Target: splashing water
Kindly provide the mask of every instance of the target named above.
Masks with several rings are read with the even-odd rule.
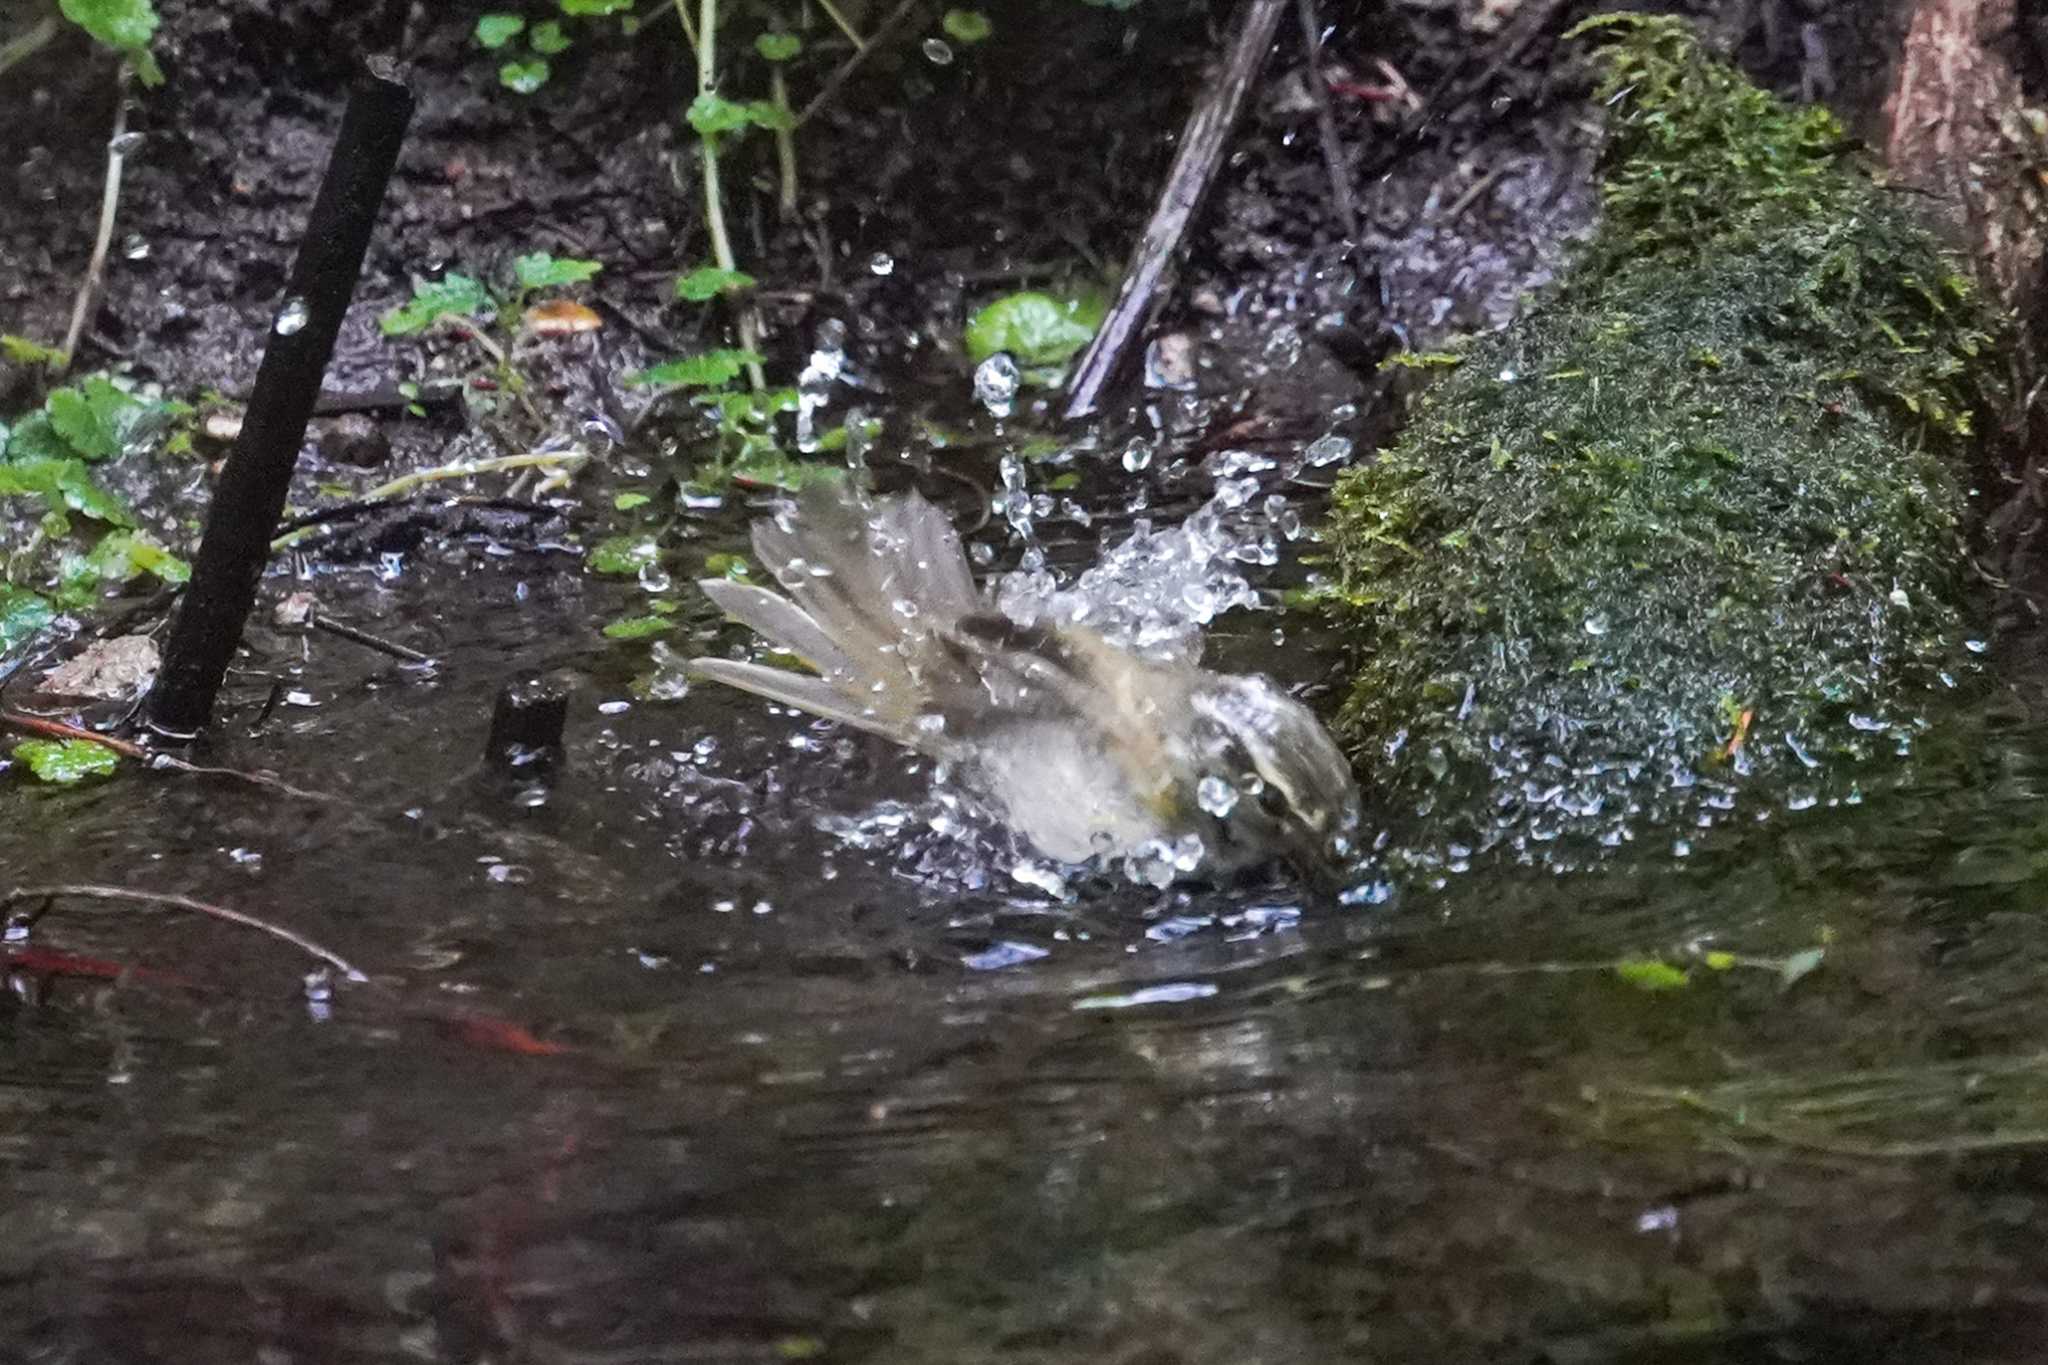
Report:
[[[1018,622],[1086,625],[1112,641],[1152,659],[1199,661],[1203,628],[1230,609],[1259,607],[1261,599],[1237,565],[1277,563],[1279,541],[1300,526],[1284,499],[1258,499],[1258,480],[1245,477],[1221,479],[1211,499],[1179,525],[1161,529],[1142,517],[1122,542],[1104,547],[1096,563],[1067,585],[1044,566],[1043,553],[1031,544],[1018,571],[1005,578],[996,591],[1001,611]],[[1013,511],[1023,501],[1015,491],[1003,495],[1013,532],[1029,535],[1030,522]]]

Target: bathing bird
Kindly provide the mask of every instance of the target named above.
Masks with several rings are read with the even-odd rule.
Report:
[[[691,673],[884,737],[939,762],[976,802],[1048,858],[1071,865],[1092,861],[1217,878],[1281,860],[1318,884],[1331,885],[1355,855],[1361,819],[1359,788],[1345,756],[1312,711],[1267,679],[1143,657],[1084,625],[1015,621],[978,588],[958,535],[947,516],[916,492],[878,498],[836,479],[815,484],[751,529],[756,559],[782,591],[721,577],[699,583],[714,604],[810,671],[723,658],[691,660]]]

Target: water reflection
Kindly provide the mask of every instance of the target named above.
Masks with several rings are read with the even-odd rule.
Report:
[[[70,793],[5,788],[6,864],[21,882],[83,876],[234,894],[374,967],[405,999],[493,1011],[574,1052],[519,1056],[342,985],[310,1012],[301,964],[209,925],[54,915],[34,928],[37,944],[162,968],[194,988],[22,975],[0,1012],[1,1300],[8,1354],[40,1361],[1083,1361],[2025,1359],[2042,1349],[2041,1143],[1971,1144],[2044,1126],[2038,918],[2048,738],[2017,712],[1923,740],[1907,786],[1718,834],[1679,867],[1660,857],[1575,879],[1483,868],[1377,907],[1324,908],[1257,885],[1218,894],[1084,886],[1068,904],[1011,877],[932,873],[941,849],[993,852],[934,823],[927,776],[890,752],[700,688],[679,702],[597,713],[631,665],[588,640],[589,603],[512,595],[511,579],[424,566],[422,591],[456,602],[440,672],[391,692],[360,685],[361,659],[316,655],[304,682],[328,700],[311,729],[239,741],[238,764],[343,773],[358,806],[282,809],[261,793],[165,781]],[[586,679],[562,784],[544,806],[480,805],[471,775],[496,684],[523,667],[576,669]],[[1779,958],[1825,944],[1823,965],[1787,989],[1768,971],[1709,969],[1706,953]],[[1680,989],[1645,991],[1612,967],[1648,959],[1690,974]],[[1849,1146],[1896,1139],[1920,1155],[1875,1160]],[[391,706],[408,708],[404,762],[391,759]],[[1764,1126],[1708,1102],[1745,1094]]]

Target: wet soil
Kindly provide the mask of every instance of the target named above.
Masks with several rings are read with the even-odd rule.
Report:
[[[2039,913],[2048,734],[2010,702],[1925,745],[1913,779],[1855,805],[1775,812],[1680,862],[1658,852],[1595,879],[1495,870],[1340,911],[1273,886],[1053,900],[1013,879],[987,831],[951,834],[924,772],[883,746],[704,687],[660,705],[634,695],[646,651],[596,629],[644,603],[642,586],[588,577],[502,526],[378,553],[312,559],[266,589],[316,588],[331,613],[436,657],[429,668],[258,627],[209,762],[278,772],[339,802],[157,772],[69,790],[0,782],[0,864],[10,885],[92,880],[195,895],[282,920],[363,965],[377,990],[333,982],[276,942],[202,921],[61,901],[28,943],[172,977],[18,969],[0,1006],[0,1356],[44,1361],[1058,1361],[2029,1361],[2045,1353]],[[1337,55],[1371,82],[1381,55],[1443,115],[1406,128],[1363,99],[1341,111],[1370,232],[1367,267],[1337,244],[1317,139],[1283,98],[1263,106],[1233,161],[1167,324],[1201,343],[1199,410],[1161,413],[1253,446],[1392,420],[1363,367],[1384,346],[1496,320],[1591,216],[1591,124],[1555,39],[1579,8],[1523,3],[1526,43],[1471,28],[1478,5],[1332,6]],[[1090,7],[994,8],[1032,60],[881,61],[820,125],[818,201],[794,229],[743,219],[789,353],[838,316],[895,410],[964,372],[946,348],[969,301],[1077,256],[1114,262],[1147,210],[1172,123],[1222,7],[1143,24]],[[650,38],[595,45],[535,100],[513,101],[453,14],[413,17],[424,103],[332,382],[365,389],[411,372],[373,322],[430,265],[484,268],[537,246],[606,260],[596,294],[610,325],[558,367],[567,412],[610,411],[618,371],[695,345],[703,314],[663,302],[670,276],[702,253],[670,168],[678,73]],[[145,104],[122,224],[149,252],[119,252],[86,356],[186,390],[245,386],[337,113],[357,19],[323,5],[228,0],[171,14],[168,87]],[[66,62],[0,88],[20,141],[0,230],[3,330],[59,334],[88,242],[111,92],[104,68]],[[545,792],[479,768],[492,697],[530,671],[574,685],[562,777]],[[1760,5],[1727,20],[1747,53],[1796,88],[1806,50],[1764,33],[1763,10],[1847,32],[1853,5]],[[1255,616],[1219,633],[1221,662],[1304,670]],[[399,465],[443,459],[456,419],[390,422]],[[689,526],[700,550],[734,548],[761,500],[739,496]],[[586,490],[598,508],[658,452],[636,440]],[[1656,957],[1691,973],[1684,988],[1646,991],[1613,968]],[[1191,471],[1153,470],[1155,512],[1186,504]],[[191,467],[155,475],[174,507],[204,493]],[[1824,945],[1822,966],[1788,986],[1780,963]]]

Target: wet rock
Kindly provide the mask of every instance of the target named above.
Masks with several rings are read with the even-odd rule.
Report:
[[[131,635],[98,642],[44,675],[43,691],[68,697],[107,700],[124,699],[136,695],[154,679],[162,658],[156,642],[147,635]]]
[[[1824,110],[1788,108],[1701,54],[1684,24],[1663,19],[1622,28],[1609,54],[1609,93],[1619,92],[1606,162],[1609,218],[1560,288],[1508,328],[1451,356],[1410,358],[1455,367],[1425,394],[1403,440],[1339,482],[1328,532],[1340,573],[1327,596],[1359,659],[1340,726],[1394,819],[1418,825],[1413,845],[1456,862],[1495,846],[1533,862],[1570,865],[1647,836],[1682,854],[1696,830],[1765,804],[1798,810],[1839,794],[1913,744],[1935,702],[1968,672],[1961,477],[1981,455],[1971,433],[1998,380],[1978,358],[1996,353],[1991,323],[1961,265],[1841,151],[1841,128]]]

